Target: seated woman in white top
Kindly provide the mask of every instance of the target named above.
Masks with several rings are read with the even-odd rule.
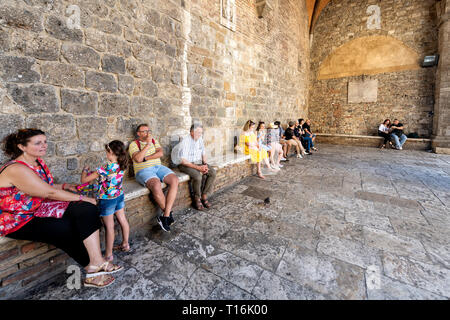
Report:
[[[378,135],[384,137],[384,141],[380,148],[385,148],[388,141],[390,142],[390,132],[389,134],[390,121],[391,120],[387,119],[379,126],[378,131]]]

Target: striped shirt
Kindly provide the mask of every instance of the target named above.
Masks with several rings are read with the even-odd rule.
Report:
[[[205,149],[203,139],[201,136],[196,142],[189,134],[180,142],[180,149],[179,153],[181,158],[195,164],[202,164],[202,156],[205,155]]]
[[[278,134],[278,129],[267,129],[266,139],[265,143],[268,145],[275,142],[279,142],[280,138]]]
[[[158,165],[161,165],[160,157],[156,159],[153,159],[137,163],[133,158],[133,166],[134,172],[136,175],[140,170]],[[130,143],[129,148],[129,153],[131,158],[132,158],[134,153],[138,152],[143,149],[146,145],[148,143],[140,141],[140,145],[141,149],[140,150],[136,142],[137,141],[134,141]],[[145,155],[145,157],[152,155],[155,153],[157,148],[161,148],[159,142],[155,139],[154,138],[155,144],[151,143]]]

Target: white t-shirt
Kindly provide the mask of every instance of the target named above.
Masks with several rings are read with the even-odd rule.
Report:
[[[389,130],[390,129],[383,124],[380,124],[379,128],[377,129],[380,131],[385,132]]]

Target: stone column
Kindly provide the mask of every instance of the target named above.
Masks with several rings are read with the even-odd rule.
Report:
[[[436,153],[443,153],[450,154],[450,24],[449,20],[450,14],[450,0],[441,0],[437,5],[438,16],[439,22],[438,26],[439,30],[439,63],[436,75],[436,87],[434,113],[433,124],[432,147]]]

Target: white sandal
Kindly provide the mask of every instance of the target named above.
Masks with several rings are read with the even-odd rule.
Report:
[[[87,272],[86,274],[86,278],[90,278],[95,277],[101,275],[103,275],[115,273],[120,271],[123,270],[123,267],[118,265],[116,265],[108,261],[106,261],[99,266],[91,266],[87,267],[92,269],[95,268],[96,271],[94,272]],[[107,271],[110,264],[111,266],[112,264],[113,268],[111,271]]]

